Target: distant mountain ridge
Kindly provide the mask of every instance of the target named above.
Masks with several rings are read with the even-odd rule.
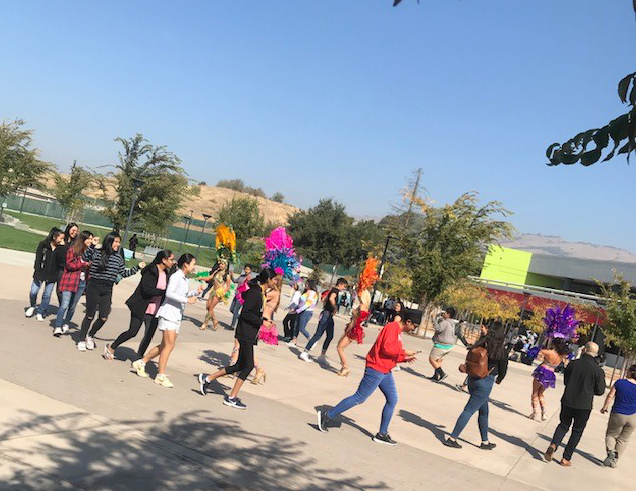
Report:
[[[616,247],[580,242],[569,242],[557,236],[547,236],[539,234],[522,234],[510,241],[505,241],[500,243],[501,246],[522,250],[534,253],[566,257],[573,257],[583,259],[636,263],[636,254],[630,252]]]

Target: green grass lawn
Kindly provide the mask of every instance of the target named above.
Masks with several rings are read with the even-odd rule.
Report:
[[[34,229],[40,230],[47,233],[51,228],[56,227],[61,228],[63,231],[66,225],[65,220],[48,217],[33,215],[24,213],[20,213],[16,211],[9,210],[4,212],[18,219],[23,223]],[[109,232],[109,228],[100,227],[93,225],[79,223],[81,231],[85,229],[91,230],[94,233],[102,236]]]
[[[0,248],[10,249],[29,252],[35,252],[38,244],[44,237],[40,235],[29,232],[13,229],[15,228],[9,226],[0,224]]]

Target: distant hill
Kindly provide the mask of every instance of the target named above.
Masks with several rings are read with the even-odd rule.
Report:
[[[546,236],[539,234],[521,234],[513,240],[504,242],[500,242],[502,246],[523,250],[530,252],[544,254],[585,259],[625,262],[636,263],[636,255],[628,251],[614,247],[587,243],[583,242],[569,242],[557,236]]]

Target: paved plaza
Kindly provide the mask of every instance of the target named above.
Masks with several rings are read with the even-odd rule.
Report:
[[[557,424],[562,381],[547,393],[549,420],[543,423],[528,420],[532,367],[512,363],[503,384],[494,388],[490,413],[491,439],[498,447],[490,452],[477,449],[480,440],[475,418],[462,434],[464,449],[456,450],[442,446],[443,435],[450,431],[469,396],[452,388],[464,378],[456,369],[465,353],[458,345],[444,363],[450,378],[438,385],[425,378],[432,373],[426,357],[431,341],[410,336],[405,337],[406,348],[424,351],[418,361],[395,374],[400,398],[390,429],[399,446],[391,448],[370,441],[377,429],[384,399],[379,391],[365,404],[346,413],[341,425],[324,434],[316,430],[315,408],[332,405],[354,392],[364,370],[364,357],[378,332],[376,325],[367,328],[365,344],[347,349],[352,372],[347,379],[335,376],[339,366],[335,345],[346,319],[339,316],[327,364],[305,363],[297,359],[298,349],[260,344],[256,350],[267,373],[266,385],[245,384],[241,397],[250,409],[240,412],[222,405],[222,395],[232,381],[226,377],[211,386],[213,392],[204,397],[197,393],[196,372],[211,372],[227,362],[234,334],[229,330],[199,331],[204,314],[204,303],[187,306],[186,317],[167,370],[176,388],[167,390],[130,372],[130,366],[139,338],[123,346],[112,363],[101,359],[102,347],[128,326],[129,312],[123,303],[139,282],[139,275],[124,280],[115,287],[112,315],[98,335],[96,351],[79,353],[71,340],[74,330],[59,339],[52,337],[51,315],[42,323],[24,317],[32,271],[33,254],[1,250],[3,280],[0,285],[0,490],[284,490],[389,490],[532,490],[577,491],[591,489],[628,490],[636,468],[636,442],[622,458],[617,469],[601,468],[607,415],[600,415],[601,398],[597,398],[591,419],[570,469],[544,462],[541,457]],[[219,306],[219,317],[223,324],[231,319],[226,306]],[[73,321],[82,322],[83,300]],[[315,314],[308,330],[314,332],[317,318]]]

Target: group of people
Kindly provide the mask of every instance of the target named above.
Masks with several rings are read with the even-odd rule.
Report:
[[[143,324],[144,334],[132,365],[138,376],[147,378],[146,365],[158,357],[158,374],[153,381],[164,387],[174,387],[165,371],[179,333],[185,306],[205,294],[203,284],[191,290],[188,279],[196,267],[196,257],[185,253],[177,260],[171,250],[160,251],[151,264],[126,268],[119,234],[113,232],[108,234],[99,248],[100,239],[88,231],[80,232],[76,224],[70,224],[65,231],[56,228],[38,245],[26,316],[42,320],[46,317],[53,289],[57,283],[60,302],[53,333],[56,337],[67,332],[79,299],[85,290],[86,310],[77,341],[77,350],[83,351],[95,349],[94,337],[107,321],[111,309],[113,288],[122,279],[141,272],[141,281],[126,303],[130,311],[130,325],[113,343],[104,345],[103,359],[114,360],[118,347],[136,337]],[[212,285],[213,292],[207,304],[208,318],[214,327],[219,326],[212,312],[219,302],[229,299],[232,283],[237,285],[230,309],[233,315],[230,328],[235,328],[235,345],[229,364],[212,374],[199,374],[199,391],[205,395],[210,384],[221,376],[236,376],[234,384],[222,403],[238,409],[248,408],[238,396],[242,386],[254,369],[256,383],[265,379],[265,371],[259,364],[255,349],[259,339],[274,344],[277,337],[274,318],[281,301],[282,277],[279,272],[267,267],[257,273],[247,264],[238,278],[233,277],[227,261],[221,259],[208,276],[200,278]],[[422,321],[422,312],[406,308],[401,302],[394,302],[390,321],[383,327],[367,356],[364,375],[355,394],[344,399],[330,410],[317,412],[318,428],[326,433],[332,421],[344,412],[364,402],[378,387],[386,398],[376,442],[391,445],[397,444],[389,435],[389,425],[398,399],[393,373],[400,364],[414,362],[419,352],[404,349],[401,333],[415,330]],[[466,362],[459,368],[467,374],[466,383],[470,397],[444,444],[460,449],[459,436],[475,412],[481,436],[480,449],[491,450],[497,445],[489,441],[489,398],[495,384],[503,383],[508,367],[506,328],[496,320],[488,327],[483,326],[480,339],[470,345]],[[565,391],[561,403],[560,421],[544,458],[549,461],[571,427],[572,432],[560,463],[568,467],[590,415],[593,397],[605,392],[605,375],[597,361],[598,345],[588,342],[580,359],[571,361],[564,370]],[[348,282],[342,277],[322,296],[323,306],[314,335],[310,336],[307,325],[321,298],[313,281],[306,278],[294,282],[292,297],[283,320],[284,335],[279,338],[295,347],[300,333],[308,340],[298,358],[311,363],[310,351],[326,334],[319,359],[324,358],[334,337],[334,315],[338,310],[340,294],[348,288]],[[636,424],[636,365],[627,371],[627,378],[615,382],[601,411],[606,413],[615,398],[606,435],[607,455],[604,465],[615,467]],[[546,419],[545,391],[556,386],[555,368],[567,359],[568,345],[555,339],[538,354],[539,365],[533,373],[530,418],[535,419],[539,408],[542,421]],[[448,307],[434,323],[435,331],[429,361],[434,369],[432,380],[441,383],[447,376],[441,365],[459,337],[454,309]],[[337,351],[341,362],[340,376],[348,376],[350,371],[344,350],[353,342],[363,343],[364,325],[370,314],[371,298],[368,290],[357,291],[357,305],[338,343]],[[161,343],[148,350],[156,330],[162,331]],[[43,293],[39,306],[36,299],[41,288]]]

